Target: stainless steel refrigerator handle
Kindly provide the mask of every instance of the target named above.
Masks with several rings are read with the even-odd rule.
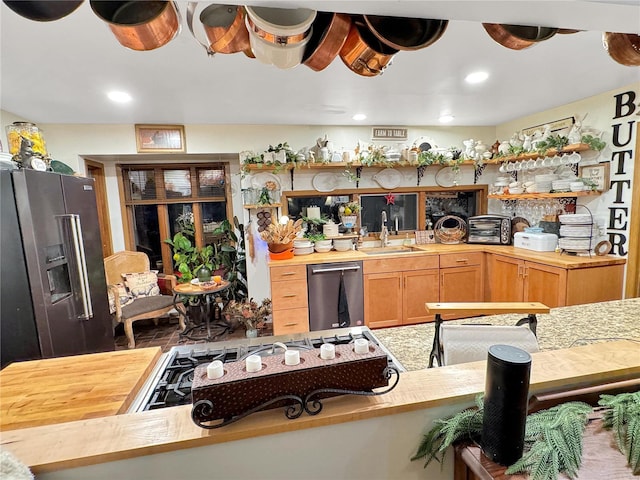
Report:
[[[340,267],[335,268],[319,269],[312,269],[312,274],[321,273],[335,272],[339,272],[351,270],[359,270],[361,266],[354,265],[356,266]]]
[[[81,318],[88,319],[93,317],[92,303],[89,288],[88,274],[86,267],[86,261],[82,231],[79,214],[71,214],[69,215],[72,233],[73,243],[74,243],[73,247],[76,255],[78,266],[78,273],[80,281],[80,287],[82,296],[83,314]]]

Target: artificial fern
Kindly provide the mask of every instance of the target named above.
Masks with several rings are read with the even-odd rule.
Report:
[[[423,438],[418,448],[417,452],[411,459],[411,461],[426,457],[425,467],[434,459],[439,462],[443,461],[447,449],[454,443],[461,440],[478,440],[481,434],[483,421],[483,397],[479,394],[476,398],[476,403],[477,409],[467,409],[447,419],[442,420],[440,419],[434,421],[435,425]]]
[[[558,472],[563,472],[570,478],[575,478],[581,463],[582,451],[582,437],[589,415],[593,408],[587,404],[579,402],[569,402],[528,416],[525,433],[525,445],[523,457],[508,468],[505,473],[510,474],[528,471],[532,480],[556,480]]]
[[[625,455],[634,475],[640,474],[640,391],[632,393],[625,393],[617,395],[600,395],[599,405],[607,408],[603,417],[603,424],[605,428],[612,428],[615,439],[619,449]]]

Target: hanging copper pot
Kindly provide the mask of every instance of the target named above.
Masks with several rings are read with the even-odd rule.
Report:
[[[362,17],[357,16],[352,18],[352,24],[345,43],[340,51],[340,56],[344,64],[351,70],[360,75],[370,77],[381,74],[390,62],[398,50],[390,47],[377,39],[364,23]]]
[[[363,15],[366,24],[370,31],[382,42],[388,46],[397,50],[416,50],[427,47],[435,42],[442,36],[448,25],[448,20],[442,20],[415,18]]]
[[[152,0],[148,1],[112,1],[90,0],[90,5],[96,15],[106,22],[118,41],[124,46],[133,50],[144,51],[155,49],[164,45],[176,36],[180,28],[178,13],[175,4],[171,1]]]
[[[348,14],[325,12],[318,12],[312,27],[312,34],[303,56],[302,63],[308,67],[315,71],[320,71],[326,68],[335,58],[339,53],[347,38],[351,24],[351,18]]]
[[[635,34],[605,32],[603,35],[603,45],[613,59],[620,64],[628,66],[640,66],[640,36]]]
[[[493,40],[505,47],[516,50],[522,50],[550,38],[558,32],[557,28],[500,24],[484,23],[482,25]]]
[[[232,5],[211,4],[201,12],[199,18],[204,27],[207,38],[210,43],[210,48],[213,52],[229,54],[239,52],[243,52],[251,58],[254,58],[250,45],[249,34],[245,25],[245,10],[242,6]]]
[[[58,20],[68,15],[74,11],[82,4],[82,0],[78,1],[60,0],[40,1],[18,0],[3,0],[4,3],[12,10],[19,15],[30,20],[45,22]]]

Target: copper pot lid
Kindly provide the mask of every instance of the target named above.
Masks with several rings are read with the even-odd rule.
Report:
[[[351,24],[351,18],[348,14],[325,12],[318,12],[313,24],[312,34],[303,56],[302,63],[315,71],[320,71],[327,67],[335,58],[339,53],[346,40]]]
[[[640,66],[640,36],[635,34],[605,32],[603,35],[603,45],[613,59],[620,64],[627,66]]]
[[[518,50],[524,49],[550,38],[558,32],[557,28],[533,26],[510,25],[505,24],[481,23],[492,39],[503,46],[511,49]]]
[[[367,26],[376,37],[382,42],[388,46],[397,50],[415,50],[427,47],[435,42],[442,36],[448,25],[448,20],[413,18],[367,15],[362,16]]]

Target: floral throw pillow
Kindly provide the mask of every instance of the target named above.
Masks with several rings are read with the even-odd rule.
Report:
[[[131,303],[134,299],[130,295],[123,283],[119,283],[115,285],[117,288],[117,294],[118,298],[117,301],[119,302],[121,307],[123,307]],[[108,294],[110,314],[115,313],[116,309],[116,299],[113,290],[109,288]]]
[[[142,297],[157,296],[161,294],[158,284],[157,271],[149,271],[147,272],[123,274],[125,285],[130,295],[134,299]]]

